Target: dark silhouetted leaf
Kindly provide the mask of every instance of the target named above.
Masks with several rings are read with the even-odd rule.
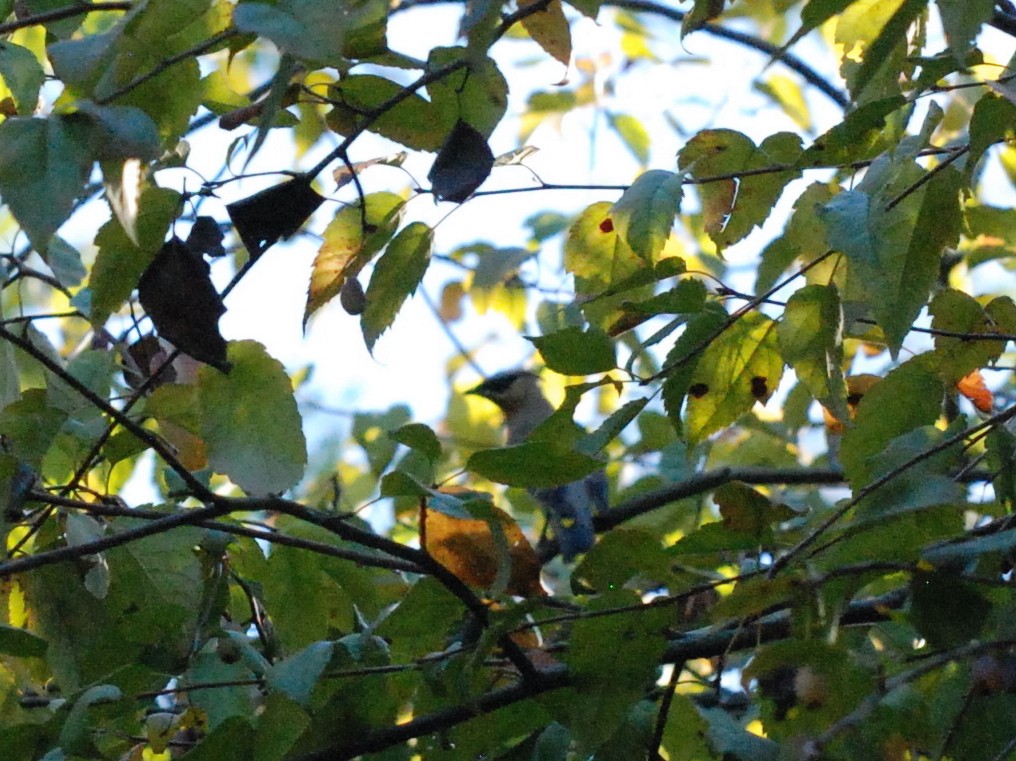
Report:
[[[474,128],[464,121],[459,120],[441,148],[428,175],[436,199],[460,203],[466,200],[488,177],[493,166],[494,158],[485,138]]]
[[[187,238],[186,243],[193,253],[213,257],[218,257],[226,254],[223,244],[224,235],[219,225],[211,216],[199,216],[195,221]]]
[[[156,258],[143,274],[138,286],[139,299],[162,337],[184,352],[225,372],[229,371],[229,364],[226,360],[226,344],[218,329],[218,320],[225,311],[221,298],[211,282],[209,265],[174,236],[161,250]]]
[[[301,176],[267,189],[247,198],[228,205],[227,211],[252,259],[256,259],[278,240],[288,238],[295,234],[302,225],[325,199],[310,187],[310,178]]]

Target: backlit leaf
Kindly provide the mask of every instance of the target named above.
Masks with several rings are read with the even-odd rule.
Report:
[[[689,441],[696,442],[734,422],[757,402],[765,403],[778,385],[782,376],[783,366],[777,343],[776,323],[763,315],[753,312],[743,316],[708,345],[693,371],[688,388],[689,397],[684,423]]]
[[[390,327],[405,300],[416,291],[428,267],[433,243],[433,230],[421,222],[414,222],[399,232],[392,240],[375,265],[366,293],[366,305],[361,318],[361,325],[368,350],[372,350],[378,337]]]
[[[654,262],[667,242],[680,207],[682,192],[681,178],[674,173],[662,170],[651,170],[641,175],[611,208],[609,214],[618,235],[639,256],[648,262]]]
[[[399,223],[404,202],[401,197],[389,192],[378,192],[366,196],[366,207],[363,212],[358,202],[342,208],[325,229],[323,242],[314,261],[304,315],[305,324],[311,315],[338,294],[347,278],[356,277],[366,264],[391,240]],[[367,229],[362,226],[365,220]]]
[[[281,364],[266,353],[261,345],[253,341],[242,341],[229,344],[228,360],[233,366],[228,376],[211,368],[202,368],[199,377],[199,392],[201,415],[201,436],[207,445],[209,462],[214,469],[226,475],[249,494],[260,495],[282,492],[296,484],[302,476],[307,456],[300,415],[297,409],[290,380]],[[272,441],[269,447],[250,446],[254,441]]]
[[[800,175],[794,165],[801,156],[800,138],[789,133],[778,133],[768,136],[759,147],[743,134],[732,130],[720,129],[699,131],[679,152],[679,166],[695,179],[710,178],[709,182],[698,185],[698,191],[702,201],[706,231],[721,250],[741,240],[767,219],[787,183]],[[740,176],[742,172],[785,165],[788,169],[762,175]],[[711,179],[725,176],[730,175],[728,179]]]
[[[521,23],[532,38],[551,56],[567,67],[570,61],[572,45],[570,27],[563,11],[561,0],[551,0],[539,10],[524,17]],[[527,5],[523,4],[520,9],[525,9]]]

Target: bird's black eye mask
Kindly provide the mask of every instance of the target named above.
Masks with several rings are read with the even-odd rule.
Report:
[[[505,374],[498,374],[489,378],[477,388],[487,393],[501,393],[507,391],[514,382],[516,381],[520,374],[516,373],[509,373]]]

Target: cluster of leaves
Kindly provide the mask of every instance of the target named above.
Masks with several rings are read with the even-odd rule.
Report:
[[[7,759],[224,759],[457,758],[1008,758],[1016,748],[1012,567],[1016,403],[1004,350],[1016,336],[1016,304],[1004,293],[1016,216],[985,188],[985,172],[1015,174],[1016,92],[978,44],[986,26],[1016,36],[1016,9],[986,0],[695,0],[686,11],[642,0],[466,4],[456,46],[434,47],[422,61],[388,47],[390,16],[430,11],[376,0],[196,0],[75,3],[48,0],[0,1],[0,189],[7,228],[25,233],[25,248],[0,257],[0,744]],[[511,72],[495,56],[502,39],[523,34],[561,65],[572,60],[571,25],[583,17],[619,25],[632,69],[652,60],[641,16],[682,22],[682,34],[724,38],[766,53],[843,110],[817,135],[799,85],[781,75],[758,88],[801,127],[755,139],[719,124],[695,131],[669,168],[654,168],[574,215],[534,216],[532,250],[473,243],[447,254],[469,276],[446,285],[439,315],[452,329],[466,297],[516,316],[529,261],[560,250],[575,296],[539,303],[530,341],[549,375],[576,376],[555,413],[520,446],[497,448],[493,429],[463,395],[453,393],[444,438],[402,408],[353,415],[349,458],[312,470],[290,374],[257,341],[225,341],[217,326],[225,308],[206,259],[236,253],[234,285],[271,245],[303,234],[325,207],[324,171],[351,197],[326,223],[310,274],[303,323],[338,296],[371,350],[433,268],[436,227],[411,215],[411,194],[466,203],[500,165],[525,162],[525,150],[495,158],[488,141],[506,117]],[[171,187],[172,171],[193,167],[187,145],[205,130],[244,128],[229,154],[257,155],[272,131],[290,130],[307,147],[331,146],[318,164],[207,216],[196,211],[230,181],[208,179],[194,193]],[[614,486],[611,511],[596,517],[599,542],[570,569],[554,559],[554,538],[532,547],[539,512],[525,489],[564,485],[606,466]],[[591,104],[643,165],[653,141],[637,115],[611,111],[596,65],[582,61],[576,83],[529,97],[522,132]],[[428,188],[366,190],[361,175],[433,152]],[[734,288],[724,257],[772,222],[781,227],[757,258],[753,293]],[[100,193],[113,216],[94,234],[94,260],[77,250],[67,221]],[[154,455],[153,504],[126,504],[120,494]],[[385,532],[352,512],[380,496],[399,520]],[[353,162],[350,155],[368,132],[406,151]],[[605,420],[588,434],[573,420],[583,397],[601,401]],[[272,76],[243,97],[229,88],[229,67]],[[806,39],[822,52],[809,64],[791,50]],[[780,197],[795,194],[786,220],[771,220]]]

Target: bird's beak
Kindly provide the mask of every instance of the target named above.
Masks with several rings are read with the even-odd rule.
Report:
[[[479,396],[484,398],[488,398],[488,396],[483,388],[483,383],[480,384],[463,392],[467,395],[474,395]]]

